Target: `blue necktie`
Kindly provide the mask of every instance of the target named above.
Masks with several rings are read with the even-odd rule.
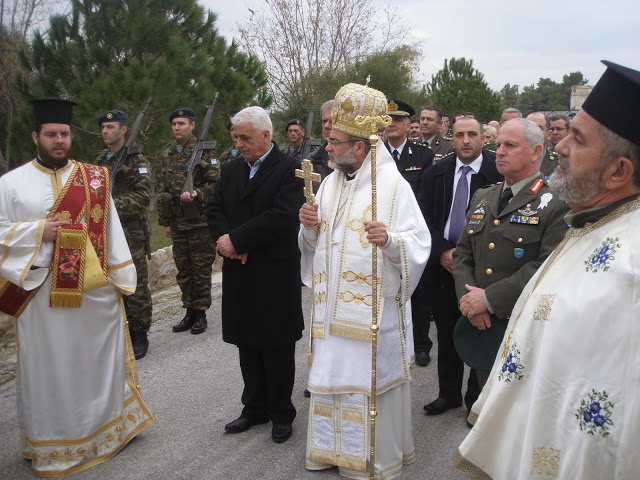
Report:
[[[455,244],[458,240],[463,228],[466,218],[467,204],[469,193],[469,187],[467,178],[467,174],[472,170],[470,166],[462,166],[460,170],[461,174],[458,182],[451,210],[450,217],[449,232],[448,239]]]
[[[392,154],[394,159],[396,163],[398,162],[399,158],[398,150],[396,149],[394,149]]]

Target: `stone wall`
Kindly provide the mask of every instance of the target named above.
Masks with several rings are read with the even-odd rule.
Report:
[[[172,250],[172,246],[169,246],[152,253],[152,257],[148,264],[148,268],[149,286],[152,293],[176,285],[176,276],[177,272],[173,258]],[[222,258],[218,255],[214,263],[213,270],[214,273],[221,270],[222,262]]]

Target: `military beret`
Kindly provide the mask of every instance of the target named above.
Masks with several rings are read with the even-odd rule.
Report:
[[[414,115],[416,110],[407,103],[399,100],[389,99],[388,102],[388,115],[393,116],[410,117]]]
[[[304,128],[302,121],[299,119],[293,119],[289,121],[286,126],[285,131],[288,131],[288,128],[293,125],[299,126],[301,129],[305,129]]]
[[[637,125],[636,112],[632,106],[640,105],[640,72],[608,61],[604,60],[602,62],[608,68],[598,81],[584,103],[582,107],[587,113],[600,123],[617,134],[636,145],[640,146],[640,130]]]
[[[76,104],[75,102],[59,98],[50,98],[35,99],[31,101],[34,110],[35,124],[38,125],[53,123],[71,125],[73,108]]]
[[[171,122],[176,118],[186,118],[191,120],[195,120],[195,112],[190,108],[186,107],[182,107],[172,112],[169,116],[169,122]]]
[[[106,112],[99,118],[98,122],[98,126],[101,126],[105,122],[119,122],[124,124],[128,123],[128,117],[126,113],[122,111],[118,110],[111,110]]]

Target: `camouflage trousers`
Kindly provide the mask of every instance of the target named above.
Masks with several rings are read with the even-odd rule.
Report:
[[[123,295],[123,300],[130,331],[143,332],[148,332],[151,325],[152,315],[152,302],[151,293],[149,289],[147,259],[145,249],[145,242],[144,235],[141,229],[129,229],[125,227],[125,234],[137,273],[137,284],[135,292],[129,296]]]
[[[174,261],[178,271],[176,279],[181,290],[183,307],[196,310],[207,310],[211,304],[211,285],[212,265],[215,259],[215,249],[209,233],[208,227],[203,227],[187,230],[172,230],[173,250]]]

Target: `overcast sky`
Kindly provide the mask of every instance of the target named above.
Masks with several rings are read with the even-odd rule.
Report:
[[[473,59],[474,67],[483,73],[492,90],[499,90],[507,83],[523,86],[537,83],[539,77],[547,77],[561,83],[563,74],[580,70],[593,86],[606,68],[599,61],[605,59],[640,70],[640,0],[554,0],[485,0],[472,2],[468,0],[396,0],[400,12],[413,30],[412,41],[416,41],[424,56],[420,72],[425,81],[443,67],[444,58],[461,57]],[[248,19],[248,7],[258,11],[265,2],[258,0],[199,0],[201,4],[215,12],[218,16],[217,27],[220,33],[230,40],[237,35],[237,26]]]

